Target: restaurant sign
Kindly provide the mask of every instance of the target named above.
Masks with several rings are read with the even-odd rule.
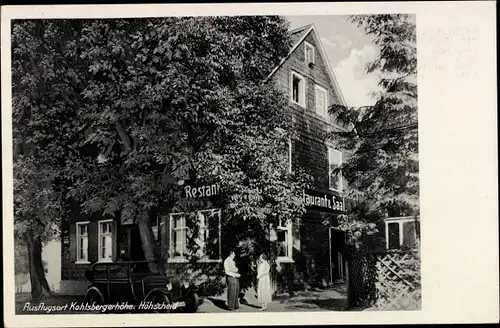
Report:
[[[344,201],[343,197],[337,196],[336,195],[317,192],[311,191],[307,191],[309,192],[303,191],[304,202],[307,207],[314,207],[332,210],[337,211],[345,211]]]
[[[306,207],[327,209],[335,211],[345,211],[344,201],[343,197],[331,194],[324,193],[310,190],[311,191],[303,191],[303,197]],[[216,183],[210,185],[206,185],[195,187],[189,185],[184,187],[185,194],[186,198],[199,198],[215,196],[220,194],[220,186]]]
[[[199,198],[215,196],[219,194],[220,193],[220,189],[218,184],[211,184],[213,185],[208,185],[196,187],[189,186],[189,185],[184,188],[186,198]]]

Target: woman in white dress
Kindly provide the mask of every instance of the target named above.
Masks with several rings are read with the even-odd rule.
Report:
[[[258,286],[257,291],[258,297],[258,301],[262,304],[261,311],[265,311],[267,308],[267,304],[271,302],[271,293],[270,270],[270,265],[265,254],[262,254],[259,259],[259,262],[257,272]]]

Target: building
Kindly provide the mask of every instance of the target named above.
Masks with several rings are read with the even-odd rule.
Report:
[[[306,200],[307,211],[301,220],[297,235],[293,236],[292,247],[287,257],[290,259],[289,270],[293,270],[295,284],[326,284],[345,279],[346,273],[345,245],[346,238],[345,233],[335,228],[336,215],[344,211],[349,204],[343,195],[346,185],[341,176],[332,174],[333,169],[341,165],[346,156],[331,144],[326,144],[322,135],[325,131],[339,131],[343,129],[328,112],[328,108],[334,104],[346,105],[319,37],[314,25],[308,25],[291,31],[294,44],[288,56],[273,71],[269,77],[283,89],[290,98],[290,109],[299,130],[299,137],[291,147],[292,164],[308,169],[315,179],[315,189],[306,191],[306,197],[311,196],[316,198],[310,203]],[[333,207],[326,202],[317,202],[318,198],[332,201]],[[323,224],[326,218],[330,225]]]
[[[299,139],[289,146],[291,168],[298,166],[306,168],[315,179],[315,189],[303,191],[307,209],[298,226],[282,225],[270,235],[279,244],[278,261],[278,274],[285,288],[298,288],[308,285],[327,285],[346,278],[346,261],[345,257],[346,241],[345,233],[335,228],[337,215],[343,212],[350,203],[342,196],[346,185],[341,176],[333,173],[333,169],[340,166],[346,155],[323,141],[322,132],[343,129],[327,111],[329,106],[335,104],[346,105],[314,25],[308,25],[291,31],[293,45],[289,53],[269,75],[267,81],[276,84],[289,95],[290,111],[299,129]],[[131,222],[96,216],[79,216],[71,221],[65,220],[62,225],[62,254],[61,293],[81,293],[85,288],[84,271],[93,263],[99,261],[117,261],[131,259],[137,260],[143,258],[138,227]],[[220,220],[225,210],[216,207],[216,196],[222,192],[216,183],[206,186],[185,186],[186,197],[203,197],[213,199],[213,205],[195,212],[199,220],[200,239],[199,261],[206,271],[222,273],[220,266],[222,259],[221,231]],[[162,254],[168,254],[169,269],[179,271],[186,265],[186,236],[187,230],[185,213],[172,213],[154,218],[153,228],[158,248]],[[78,205],[74,209],[78,214]]]

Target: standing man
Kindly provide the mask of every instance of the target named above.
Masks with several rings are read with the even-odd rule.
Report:
[[[224,268],[226,276],[226,280],[228,288],[227,295],[227,306],[230,311],[234,310],[239,308],[239,303],[238,299],[239,295],[239,280],[240,274],[238,273],[238,269],[234,261],[235,255],[235,251],[231,250],[228,257],[224,260]]]

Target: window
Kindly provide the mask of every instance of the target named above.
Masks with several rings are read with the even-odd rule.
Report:
[[[411,248],[415,248],[417,245],[417,230],[418,222],[412,217],[401,217],[399,218],[392,218],[386,219],[385,223],[386,237],[386,248],[388,249]]]
[[[89,263],[88,258],[88,229],[89,223],[88,221],[86,222],[80,222],[76,223],[77,245],[77,263]]]
[[[210,209],[196,212],[199,222],[198,228],[199,230],[198,237],[194,239],[198,246],[196,255],[203,261],[219,261],[221,258],[220,231],[221,210],[217,209]],[[188,261],[187,234],[186,217],[184,213],[170,214],[170,245],[169,249],[170,255],[169,259],[172,261]]]
[[[317,114],[322,116],[326,118],[328,118],[328,106],[327,93],[326,89],[318,85],[315,85],[315,109]]]
[[[388,245],[387,249],[395,249],[400,247],[400,237],[399,239],[400,231],[398,222],[394,223],[395,222],[387,224],[387,228],[388,240],[387,246]]]
[[[297,104],[303,107],[305,107],[305,78],[300,75],[292,71],[291,76],[291,98],[292,102]]]
[[[208,210],[198,211],[199,225],[199,238],[196,240],[199,246],[198,253],[199,258],[206,261],[209,260],[220,260],[220,227],[221,211],[212,209]]]
[[[305,42],[305,59],[306,63],[315,63],[315,50],[314,46],[307,42]]]
[[[156,217],[156,223],[153,227],[152,225],[152,230],[154,237],[155,240],[158,241],[159,241],[159,225],[160,227],[159,217]]]
[[[276,231],[277,251],[278,261],[292,261],[292,251],[293,247],[292,240],[292,226],[291,222],[283,222],[283,220],[280,220]]]
[[[416,246],[416,236],[415,221],[411,221],[401,222],[402,228],[402,233],[403,237],[401,242],[401,246],[405,248],[412,248]]]
[[[98,239],[99,237],[98,244],[99,254],[98,258],[100,262],[107,262],[112,261],[112,226],[113,224],[112,220],[108,220],[104,221],[99,221],[98,224],[99,229],[98,232]]]
[[[293,172],[293,166],[292,149],[292,142],[290,138],[288,141],[288,172],[291,173]]]
[[[169,258],[173,260],[182,260],[186,259],[187,255],[187,246],[186,242],[187,234],[186,219],[184,213],[177,214],[170,214],[170,245],[169,250],[170,254]]]
[[[336,169],[341,167],[342,163],[342,152],[334,149],[328,146],[328,151],[329,173],[329,189],[334,190],[341,192],[342,190],[342,176],[340,171],[335,171]]]

